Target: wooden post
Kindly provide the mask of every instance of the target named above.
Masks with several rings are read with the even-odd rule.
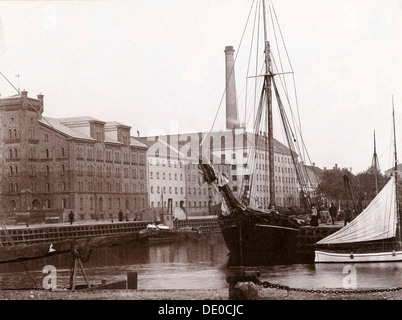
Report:
[[[127,289],[137,289],[137,285],[138,281],[137,282],[138,277],[137,276],[137,272],[128,272],[127,277]]]
[[[71,290],[75,290],[76,286],[77,278],[77,270],[79,266],[83,274],[85,280],[88,287],[89,289],[90,285],[81,260],[82,259],[73,257],[73,260],[72,269],[70,273],[70,282]]]
[[[78,263],[77,259],[74,258],[73,260],[74,260],[73,266],[72,275],[70,279],[71,287],[72,290],[75,290],[76,282],[76,278]]]
[[[77,259],[80,266],[82,272],[84,276],[84,278],[87,284],[87,285],[89,289],[90,285],[84,269],[82,263],[81,259],[79,258]]]

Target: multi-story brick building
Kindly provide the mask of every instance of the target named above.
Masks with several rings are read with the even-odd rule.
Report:
[[[78,219],[107,219],[116,217],[120,209],[130,219],[141,217],[147,207],[146,146],[134,138],[130,136],[130,127],[116,122],[104,122],[90,117],[58,118],[43,117],[44,107],[43,95],[38,95],[37,99],[28,97],[27,92],[23,90],[20,94],[6,98],[0,99],[1,142],[0,147],[0,165],[4,174],[0,186],[0,193],[2,208],[4,213],[41,211],[66,212],[73,211]]]

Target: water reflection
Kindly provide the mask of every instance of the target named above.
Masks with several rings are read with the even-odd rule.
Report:
[[[91,284],[100,284],[104,278],[108,282],[125,280],[128,272],[138,272],[138,289],[212,289],[227,288],[226,276],[228,256],[228,251],[221,236],[206,237],[177,242],[159,243],[137,243],[116,247],[111,247],[94,249],[90,261],[84,264],[86,272]],[[332,288],[344,288],[344,279],[350,275],[347,270],[354,270],[356,288],[390,288],[402,286],[402,263],[389,263],[345,264],[305,264],[283,265],[258,268],[261,280],[289,286],[293,288],[317,289]],[[36,282],[41,287],[44,276],[41,271],[45,265],[54,265],[57,270],[57,286],[68,287],[71,258],[70,253],[39,260],[29,261],[25,263]],[[0,264],[0,288],[22,288],[33,287],[32,281],[25,271],[23,263]],[[85,283],[81,275],[80,283]]]
[[[86,273],[91,283],[100,284],[104,278],[108,282],[118,281],[126,279],[127,273],[131,271],[138,271],[138,278],[139,288],[177,289],[194,288],[220,288],[226,285],[226,279],[223,270],[227,262],[227,256],[228,252],[221,236],[209,236],[177,242],[154,243],[140,242],[117,247],[94,248],[90,261],[84,264]],[[54,265],[57,270],[57,285],[65,287],[69,286],[69,269],[71,265],[71,254],[63,254],[42,259],[24,262],[37,284],[41,286],[43,278],[42,270],[45,265]],[[0,264],[0,288],[21,288],[34,287],[31,278],[26,274],[23,263]]]
[[[265,267],[260,269],[261,275],[261,280],[286,285],[295,288],[317,289],[330,288],[354,288],[358,289],[369,288],[392,288],[402,286],[402,262],[389,262],[385,263],[370,263],[348,264],[320,264],[302,265],[298,264],[289,266],[279,266]]]

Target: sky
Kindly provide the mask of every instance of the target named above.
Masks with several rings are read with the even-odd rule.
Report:
[[[34,97],[40,93],[44,94],[45,116],[57,118],[79,116],[90,116],[103,121],[117,121],[132,127],[131,135],[148,135],[217,129],[224,129],[225,103],[223,97],[225,86],[225,46],[232,45],[239,56],[235,66],[240,122],[250,123],[251,113],[241,103],[244,96],[247,73],[247,38],[242,37],[253,0],[108,0],[102,1],[0,1],[0,71],[18,88],[27,90],[29,96]],[[384,171],[392,166],[392,95],[394,99],[396,118],[398,155],[402,153],[402,0],[278,0],[273,3],[290,58],[296,87],[298,111],[309,162],[321,168],[346,167],[356,173],[366,170],[371,164],[373,153],[373,135],[375,130],[380,169]],[[15,88],[0,77],[0,95],[4,97],[16,94]],[[275,131],[278,139],[282,141],[280,131]]]

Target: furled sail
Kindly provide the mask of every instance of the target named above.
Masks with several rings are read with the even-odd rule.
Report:
[[[350,243],[385,239],[394,237],[396,233],[397,207],[396,203],[395,178],[392,177],[378,195],[373,200],[365,210],[350,223],[341,229],[316,243],[319,245],[324,244],[335,244]]]

